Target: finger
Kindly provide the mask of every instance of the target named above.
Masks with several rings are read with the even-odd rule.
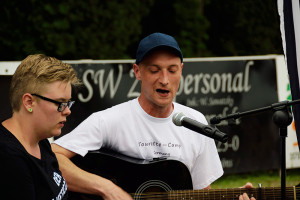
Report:
[[[243,193],[242,197],[243,195],[243,200],[249,200],[249,198],[247,194],[246,193]]]
[[[245,188],[253,188],[253,187],[252,183],[248,182],[242,187]]]

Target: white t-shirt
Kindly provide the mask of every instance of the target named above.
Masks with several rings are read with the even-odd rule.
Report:
[[[184,127],[178,127],[172,121],[172,117],[174,113],[181,112],[187,116],[204,124],[208,124],[203,114],[195,110],[177,103],[173,102],[174,108],[173,112],[168,118],[156,118],[149,115],[143,110],[137,98],[132,100],[92,114],[80,124],[72,131],[53,142],[84,157],[90,150],[97,150],[103,147],[112,149],[124,155],[136,158],[145,159],[151,159],[157,157],[168,156],[176,158],[185,164],[190,171],[194,189],[203,189],[222,176],[223,170],[214,140]]]

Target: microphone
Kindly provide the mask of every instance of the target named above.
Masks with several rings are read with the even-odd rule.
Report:
[[[217,116],[216,116],[212,118],[211,117],[210,122],[212,124],[219,124],[221,122],[221,118]]]
[[[197,121],[187,117],[182,113],[175,113],[172,118],[173,123],[178,126],[183,126],[189,129],[199,133],[223,143],[227,142],[228,138],[228,136],[220,131],[215,127],[205,125]]]

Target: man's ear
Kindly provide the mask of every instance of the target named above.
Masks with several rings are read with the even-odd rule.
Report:
[[[139,80],[141,80],[141,77],[140,68],[137,64],[133,64],[133,68],[135,75],[135,77]]]
[[[32,95],[28,93],[25,93],[22,98],[22,105],[24,106],[27,111],[32,112],[32,110],[34,106],[34,100]]]

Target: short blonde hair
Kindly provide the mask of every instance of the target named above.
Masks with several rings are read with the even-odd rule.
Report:
[[[80,80],[77,78],[77,74],[71,65],[62,62],[56,58],[47,56],[42,54],[28,55],[21,63],[16,70],[12,78],[9,94],[10,97],[10,101],[13,111],[19,111],[21,106],[22,96],[26,93],[40,93],[45,85],[51,83],[58,81],[66,82],[70,82],[72,86],[77,86],[81,84]]]

